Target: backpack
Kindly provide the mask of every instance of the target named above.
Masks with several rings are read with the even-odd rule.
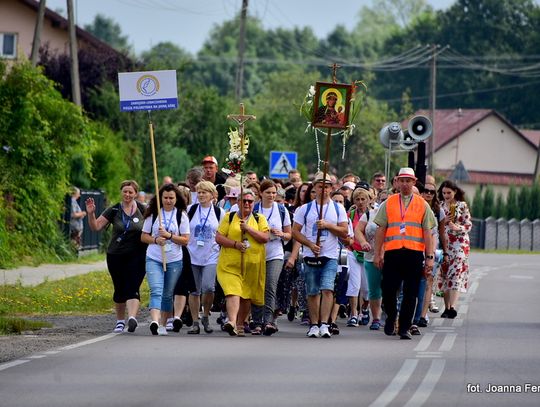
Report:
[[[121,207],[121,203],[116,203],[111,209],[113,213],[112,219],[117,216],[118,212],[122,210]],[[141,202],[137,201],[135,201],[137,205],[137,207],[140,212],[143,216],[146,209],[146,208]],[[109,228],[112,222],[113,221],[109,221],[109,223],[106,228],[107,229]]]
[[[310,211],[312,204],[315,201],[311,201],[307,203],[307,205],[306,210],[304,216],[304,228],[308,229],[306,227],[307,221],[307,216]],[[339,221],[339,212],[338,203],[334,201],[332,201],[334,205],[336,213],[336,217],[338,218]]]
[[[282,204],[278,204],[278,209],[280,214],[282,227],[283,227],[286,213],[286,209],[284,205]],[[257,202],[254,207],[253,212],[254,214],[259,213],[259,211],[261,207],[260,202]]]
[[[195,213],[199,206],[199,205],[200,204],[196,203],[192,205],[188,213],[187,214],[190,221],[191,221]],[[213,206],[215,215],[219,223],[220,220],[221,214],[221,208],[216,205],[211,205]]]
[[[236,214],[236,211],[232,212],[229,212],[229,223],[231,223],[235,214]],[[259,217],[257,213],[253,212],[253,214],[254,218],[258,224],[259,221]]]
[[[177,209],[176,214],[176,218],[177,222],[178,230],[180,230],[180,227],[182,215],[182,211],[178,210],[178,208],[175,209]],[[156,219],[157,214],[152,214],[152,224],[150,225],[153,225]]]

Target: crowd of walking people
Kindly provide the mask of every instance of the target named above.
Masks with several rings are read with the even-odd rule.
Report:
[[[303,182],[299,171],[291,170],[287,180],[260,179],[251,171],[243,178],[221,174],[216,157],[208,156],[186,174],[186,182],[174,183],[168,177],[158,191],[159,198],[141,199],[137,182],[128,179],[120,184],[121,200],[98,215],[92,197],[85,201],[85,212],[91,230],[98,231],[113,226],[107,252],[107,265],[113,283],[116,314],[114,332],[134,332],[139,324],[140,288],[145,276],[149,287],[150,332],[154,335],[167,335],[189,325],[188,334],[211,334],[216,330],[210,315],[216,315],[219,328],[232,336],[261,335],[271,336],[279,332],[280,317],[306,325],[307,337],[330,338],[340,332],[338,318],[344,318],[347,329],[365,325],[372,331],[382,330],[387,335],[410,339],[430,323],[429,314],[439,312],[434,299],[437,294],[444,298],[443,318],[456,318],[459,294],[467,291],[469,276],[469,233],[472,223],[463,192],[453,181],[446,180],[437,188],[434,177],[428,176],[422,184],[411,168],[401,168],[388,188],[385,175],[378,171],[368,182],[351,173],[340,178],[319,172],[308,182]]]

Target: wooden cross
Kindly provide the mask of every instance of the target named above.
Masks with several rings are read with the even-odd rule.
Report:
[[[332,68],[332,80],[334,84],[337,83],[337,78],[336,73],[337,75],[337,69],[341,68],[341,66],[335,63],[331,64],[333,65],[329,65],[330,68]]]
[[[239,134],[242,139],[242,149],[243,147],[244,125],[247,121],[256,119],[256,116],[252,115],[246,115],[245,112],[244,104],[240,102],[240,114],[236,115],[235,114],[231,114],[227,115],[227,118],[236,121],[239,127],[238,132],[239,130]]]
[[[240,102],[240,114],[231,114],[227,115],[227,118],[235,121],[239,126],[238,130],[240,139],[241,152],[243,156],[245,154],[244,149],[245,148],[244,139],[245,132],[244,131],[244,125],[247,121],[256,119],[256,116],[252,115],[246,115],[245,112],[244,104]],[[238,206],[241,220],[243,218],[243,178],[242,180],[243,175],[241,171],[240,176],[240,196],[238,200]],[[241,256],[241,273],[244,274],[244,254],[242,251]],[[242,232],[242,241],[245,237],[244,232]]]

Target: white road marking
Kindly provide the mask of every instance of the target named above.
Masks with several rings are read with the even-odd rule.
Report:
[[[461,327],[463,325],[464,321],[465,320],[461,319],[457,318],[459,319],[454,319],[452,323],[452,326],[455,327]]]
[[[438,318],[434,320],[433,320],[431,324],[433,327],[442,326],[444,322],[444,319],[442,318]]]
[[[29,362],[29,360],[25,360],[19,359],[20,360],[15,360],[13,361],[0,364],[0,371],[23,364]]]
[[[511,275],[508,277],[516,279],[531,280],[535,278],[533,276],[523,275]]]
[[[99,342],[113,337],[119,335],[119,333],[111,333],[106,335],[88,340],[78,343],[59,348],[60,351],[62,351],[74,349],[84,346]]]
[[[433,391],[435,386],[439,380],[444,370],[445,364],[445,359],[433,359],[430,367],[423,379],[418,388],[414,394],[405,405],[405,407],[415,407],[422,406],[427,400]]]
[[[386,406],[393,401],[393,400],[399,393],[414,371],[418,363],[418,359],[406,359],[403,364],[400,370],[389,384],[377,398],[374,402],[370,404],[370,407],[382,407]]]
[[[477,290],[479,285],[479,281],[477,280],[472,283],[470,288],[468,292],[469,292],[470,295],[474,295],[475,294]]]
[[[47,355],[43,354],[36,354],[38,355],[33,355],[26,357],[29,359],[39,359],[47,357]]]
[[[44,352],[43,353],[47,355],[52,355],[60,353],[60,351],[58,350],[53,350]]]
[[[420,340],[414,350],[415,351],[417,352],[426,351],[431,344],[436,334],[434,333],[425,333]]]
[[[450,351],[452,348],[457,337],[457,333],[449,333],[447,334],[446,334],[444,339],[442,343],[439,348],[439,351],[444,352]]]

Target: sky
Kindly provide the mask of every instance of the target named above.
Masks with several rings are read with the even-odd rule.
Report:
[[[82,27],[93,22],[95,15],[100,13],[112,19],[121,26],[123,35],[127,35],[130,43],[137,54],[150,49],[160,42],[169,41],[194,54],[199,51],[214,26],[231,19],[239,12],[243,0],[74,0],[77,24]],[[362,7],[371,5],[371,0],[249,0],[248,13],[261,19],[265,28],[273,29],[278,27],[289,28],[310,26],[319,38],[323,38],[339,24],[351,29],[356,25],[358,12]],[[436,9],[446,9],[456,0],[428,0],[429,4]],[[59,9],[66,10],[66,0],[47,0],[47,7],[55,11]]]

